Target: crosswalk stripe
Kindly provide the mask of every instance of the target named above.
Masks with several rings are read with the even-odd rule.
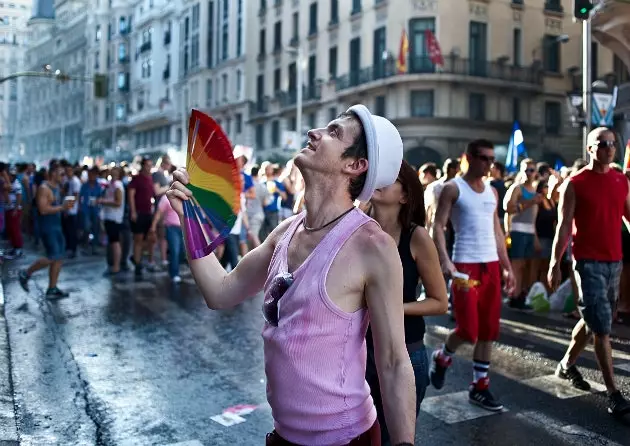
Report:
[[[526,411],[515,415],[518,419],[537,428],[540,428],[552,436],[571,445],[580,445],[595,444],[599,446],[621,446],[620,444],[580,426],[572,424],[566,425],[559,421],[538,411]]]
[[[422,402],[421,411],[426,413],[442,421],[447,424],[453,424],[493,415],[509,411],[505,407],[502,411],[496,412],[489,411],[472,404],[468,403],[468,390],[425,398]]]
[[[568,399],[587,395],[591,393],[598,393],[606,391],[606,387],[599,383],[587,380],[587,382],[592,386],[590,392],[586,392],[575,388],[568,381],[558,378],[553,374],[549,375],[546,375],[520,381],[521,383],[561,399]]]

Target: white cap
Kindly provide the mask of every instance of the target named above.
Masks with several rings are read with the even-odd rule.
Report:
[[[395,126],[386,118],[371,114],[366,106],[358,104],[349,108],[347,112],[353,112],[358,116],[362,124],[367,142],[368,160],[368,170],[364,187],[357,200],[364,202],[369,200],[376,189],[388,186],[394,183],[398,177],[403,157],[403,145],[401,137]]]

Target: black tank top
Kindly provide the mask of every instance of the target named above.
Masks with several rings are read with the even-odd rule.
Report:
[[[413,225],[407,230],[401,231],[398,250],[403,269],[403,303],[414,302],[417,300],[417,287],[419,280],[419,276],[415,260],[413,258],[410,247],[412,235],[417,226]],[[405,334],[405,344],[412,344],[423,340],[425,332],[425,322],[423,316],[404,316]],[[371,329],[369,327],[366,338],[368,349],[373,351],[373,343]]]
[[[553,239],[555,235],[555,229],[554,227],[557,220],[557,208],[554,204],[551,209],[546,209],[543,205],[539,205],[536,220],[536,231],[539,238]]]

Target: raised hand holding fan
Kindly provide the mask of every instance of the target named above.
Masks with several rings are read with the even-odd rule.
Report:
[[[188,187],[192,192],[193,198],[184,202],[184,225],[186,248],[191,259],[201,258],[211,253],[227,238],[237,219],[240,209],[240,197],[242,189],[242,177],[232,153],[232,145],[220,126],[212,118],[197,110],[193,110],[190,117],[186,168],[189,175]]]

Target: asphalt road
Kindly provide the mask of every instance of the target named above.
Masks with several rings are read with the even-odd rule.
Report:
[[[102,277],[104,259],[91,257],[70,260],[61,273],[60,287],[72,292],[69,299],[53,302],[42,299],[48,276],[40,272],[33,279],[30,293],[23,292],[17,280],[17,271],[35,257],[31,254],[4,266],[5,316],[7,320],[18,437],[21,445],[261,445],[272,424],[271,411],[266,403],[261,332],[260,296],[230,311],[214,312],[206,308],[189,274],[179,286],[172,286],[165,272],[152,274],[137,283],[131,275],[116,283]],[[576,392],[551,376],[558,361],[562,356],[572,326],[567,320],[524,314],[505,309],[501,337],[491,367],[492,390],[507,407],[503,414],[491,414],[468,404],[466,390],[471,377],[470,349],[463,349],[450,370],[445,388],[438,392],[431,389],[425,398],[417,425],[416,445],[629,445],[630,428],[606,414],[603,394]],[[630,393],[630,330],[621,326],[615,334],[613,345],[617,377],[621,388]],[[437,346],[452,325],[447,316],[428,320],[427,345]],[[579,364],[585,375],[595,383],[602,383],[591,351],[586,353]],[[230,411],[241,415],[221,416]]]

